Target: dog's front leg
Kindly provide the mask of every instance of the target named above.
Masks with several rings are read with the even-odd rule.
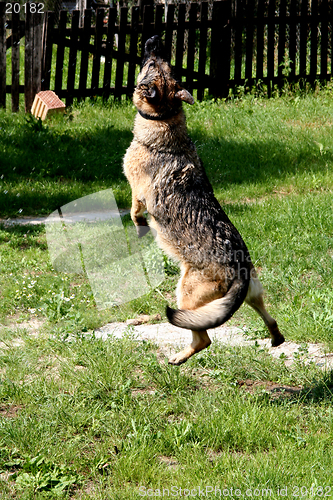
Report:
[[[132,199],[131,216],[132,220],[136,227],[137,233],[139,238],[143,237],[149,231],[149,227],[147,221],[147,220],[143,215],[143,214],[146,209],[146,208],[145,204],[141,201],[136,198],[138,197],[133,196]]]

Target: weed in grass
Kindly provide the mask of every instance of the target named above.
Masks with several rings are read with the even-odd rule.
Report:
[[[43,455],[38,455],[34,457],[24,456],[20,456],[17,449],[2,448],[0,451],[1,462],[0,463],[0,473],[9,472],[11,481],[14,481],[18,491],[23,490],[35,494],[39,492],[49,492],[56,496],[62,495],[65,491],[69,492],[73,485],[80,483],[80,478],[75,472],[64,466],[59,466],[54,463]]]

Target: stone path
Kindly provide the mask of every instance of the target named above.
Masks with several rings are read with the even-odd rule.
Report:
[[[302,345],[290,341],[286,342],[280,346],[273,348],[270,345],[270,339],[264,339],[250,340],[248,336],[240,329],[235,327],[222,326],[208,332],[213,342],[216,340],[232,346],[245,346],[254,345],[256,341],[260,346],[268,349],[268,351],[274,358],[278,358],[282,355],[286,365],[289,366],[293,363],[295,359],[301,359],[307,362],[311,361],[323,369],[333,369],[333,353],[325,353],[322,345],[307,343]],[[191,332],[180,328],[175,327],[168,323],[132,325],[124,323],[110,323],[95,331],[96,337],[106,339],[111,335],[120,338],[127,332],[131,332],[136,337],[138,341],[151,341],[161,346],[164,353],[168,356],[174,353],[178,350],[191,342]]]
[[[104,212],[81,212],[72,216],[63,217],[63,222],[70,222],[89,221],[95,222],[97,218],[99,220],[109,219],[111,215],[111,217],[117,217],[119,213],[122,216],[130,213],[130,210],[126,209],[121,209],[117,210]],[[45,222],[48,217],[35,217],[25,216],[27,217],[16,218],[10,219],[12,218],[2,219],[0,217],[0,224],[7,226],[24,225],[22,226],[30,225],[34,225],[45,224]]]

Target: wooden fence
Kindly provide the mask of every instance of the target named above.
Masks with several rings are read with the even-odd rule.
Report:
[[[40,13],[27,11],[24,20],[20,19],[20,13],[13,13],[8,16],[8,3],[0,2],[0,106],[6,106],[6,94],[11,94],[12,108],[15,112],[19,107],[19,95],[25,93],[25,110],[30,110],[34,94],[40,90],[52,89],[70,105],[75,97],[79,99],[97,95],[121,97],[122,95],[131,96],[134,88],[136,75],[140,64],[145,40],[153,34],[161,35],[177,76],[200,101],[206,95],[227,97],[231,89],[243,85],[266,84],[269,95],[274,85],[282,86],[285,81],[301,81],[329,80],[332,74],[332,48],[333,0],[233,0],[231,10],[231,0],[214,1],[211,10],[207,2],[175,5],[170,4],[166,16],[163,5],[145,6],[142,16],[137,6],[132,8],[85,10],[82,20],[79,11],[67,12],[61,10],[57,23],[53,12]],[[24,56],[24,72],[21,64]]]

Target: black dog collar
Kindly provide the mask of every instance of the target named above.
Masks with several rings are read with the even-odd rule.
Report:
[[[181,112],[181,109],[176,109],[178,110],[170,110],[170,111],[160,115],[156,116],[150,115],[140,110],[137,110],[141,117],[145,118],[143,119],[159,121],[165,120],[177,115]]]

